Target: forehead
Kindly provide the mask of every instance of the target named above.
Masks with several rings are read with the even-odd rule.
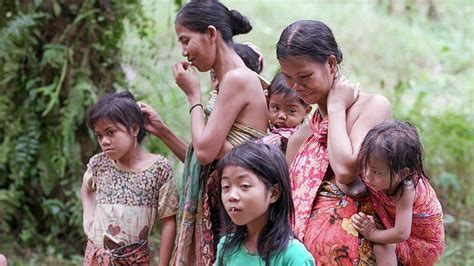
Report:
[[[285,95],[285,93],[279,93],[275,94],[272,94],[269,101],[272,103],[272,102],[281,104],[292,105],[302,105],[300,101],[300,100],[299,96],[295,95],[296,94],[290,93]]]
[[[281,67],[281,72],[285,75],[290,76],[307,71],[312,70],[316,67],[322,67],[323,65],[312,58],[308,56],[296,56],[287,58],[282,59],[278,59]]]
[[[256,178],[258,179],[255,174],[251,171],[245,168],[239,166],[231,165],[227,165],[223,170],[222,175],[222,179],[231,179],[250,178]]]
[[[96,121],[94,125],[94,130],[98,132],[101,131],[105,130],[109,128],[116,128],[123,129],[127,128],[123,125],[119,123],[111,121],[111,120],[106,118],[102,118]]]
[[[175,27],[175,29],[178,39],[185,37],[187,37],[199,34],[201,33],[197,32],[191,30],[185,26],[184,26],[180,24],[176,24]]]

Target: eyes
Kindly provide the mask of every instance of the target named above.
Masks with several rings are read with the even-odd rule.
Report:
[[[279,105],[273,105],[270,107],[270,111],[275,113],[278,112],[282,110]],[[287,109],[286,112],[291,115],[293,115],[297,113],[297,109],[295,108],[289,108],[291,109]]]
[[[243,191],[247,191],[250,187],[251,189],[251,185],[247,183],[242,183],[237,186]],[[231,185],[226,183],[222,183],[221,186],[222,191],[224,192],[228,192],[230,190],[231,186]]]
[[[106,130],[104,134],[104,135],[97,133],[95,134],[98,139],[101,139],[103,136],[112,137],[114,136],[117,130],[109,129],[110,130]]]

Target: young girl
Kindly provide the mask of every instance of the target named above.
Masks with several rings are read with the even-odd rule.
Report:
[[[367,239],[374,242],[374,251],[378,265],[397,265],[397,261],[405,265],[432,265],[440,258],[445,244],[441,205],[436,196],[435,192],[429,183],[423,168],[423,160],[422,148],[416,128],[407,122],[389,121],[381,124],[370,130],[362,144],[359,156],[365,173],[363,180],[368,186],[376,213],[386,229],[382,230],[376,228],[373,217],[360,213],[354,215],[352,219],[354,228],[358,231]]]
[[[100,265],[110,263],[114,264],[118,263],[146,265],[150,264],[150,255],[147,239],[157,218],[161,219],[162,227],[159,256],[161,265],[168,265],[171,257],[175,236],[175,217],[178,207],[178,197],[174,180],[169,163],[164,157],[147,152],[139,145],[145,136],[144,123],[144,117],[132,94],[128,92],[104,95],[90,110],[88,114],[88,125],[95,133],[102,152],[92,157],[88,164],[81,189],[81,198],[83,206],[83,227],[88,239],[84,260],[84,265]]]
[[[283,154],[277,149],[271,145],[248,142],[230,151],[218,164],[217,169],[221,187],[221,207],[225,209],[224,219],[225,223],[224,232],[225,236],[219,242],[216,261],[214,265],[296,265],[314,265],[314,259],[301,242],[294,238],[290,227],[289,218],[293,219],[294,211],[287,165]]]
[[[284,152],[286,152],[287,143],[292,134],[297,130],[311,110],[311,106],[306,103],[293,89],[288,86],[282,73],[278,73],[273,79],[270,84],[268,92],[268,108],[270,120],[269,134],[258,141],[261,142],[274,145],[280,148]]]

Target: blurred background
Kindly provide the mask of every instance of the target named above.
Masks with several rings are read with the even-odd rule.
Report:
[[[184,139],[190,140],[188,105],[185,97],[172,78],[171,65],[183,59],[174,31],[175,14],[186,0],[0,0],[0,253],[6,255],[12,265],[81,265],[86,239],[82,231],[82,209],[79,197],[79,189],[88,159],[99,150],[93,135],[85,126],[85,111],[97,98],[108,91],[130,90],[137,98],[149,103],[159,111],[164,121]],[[360,83],[362,90],[383,94],[392,102],[395,118],[409,120],[417,126],[425,149],[426,169],[443,205],[447,245],[439,265],[474,265],[474,133],[473,109],[474,95],[474,2],[470,0],[355,0],[351,1],[295,0],[224,0],[224,4],[239,11],[250,19],[254,28],[249,34],[235,37],[235,42],[252,42],[261,50],[265,58],[263,76],[270,81],[278,68],[275,46],[283,29],[297,19],[319,19],[330,26],[344,54],[342,72],[351,81]],[[176,178],[181,178],[181,164],[157,138],[151,137],[143,143],[149,150],[166,155],[173,162]],[[209,86],[208,73],[202,73],[201,78],[203,97],[207,97]],[[150,242],[156,255],[159,243],[158,223]]]

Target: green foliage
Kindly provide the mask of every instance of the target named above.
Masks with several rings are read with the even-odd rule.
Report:
[[[35,249],[53,256],[68,258],[82,252],[85,240],[82,230],[82,209],[79,198],[79,192],[84,165],[96,149],[84,123],[85,111],[97,97],[105,92],[124,86],[123,74],[120,67],[121,59],[120,47],[125,33],[124,22],[125,17],[138,23],[141,21],[141,4],[137,1],[85,1],[52,1],[16,2],[8,7],[11,13],[0,33],[0,218],[0,240],[9,239],[13,236],[20,247]]]

